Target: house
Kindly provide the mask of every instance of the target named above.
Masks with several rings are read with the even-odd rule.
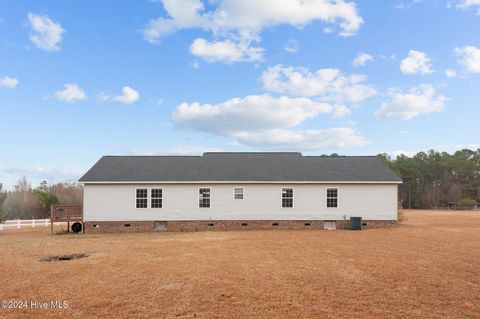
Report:
[[[350,217],[362,217],[369,227],[384,227],[397,223],[397,187],[402,180],[376,156],[343,156],[335,157],[307,156],[294,152],[267,152],[251,153],[206,152],[201,156],[103,156],[79,181],[84,184],[84,224],[86,233],[97,232],[143,231],[165,230],[172,231],[263,229],[323,229],[325,225],[340,228],[348,226]]]

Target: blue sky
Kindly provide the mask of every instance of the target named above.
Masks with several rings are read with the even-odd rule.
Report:
[[[101,155],[179,154],[196,155],[206,151],[298,151],[312,155],[336,152],[347,155],[357,155],[410,153],[433,148],[450,152],[463,147],[480,148],[478,128],[480,89],[480,2],[476,0],[441,1],[331,1],[267,0],[245,1],[232,0],[202,1],[198,0],[156,1],[29,1],[7,0],[2,2],[0,14],[0,181],[10,188],[22,174],[35,183],[41,180],[57,181],[79,178]]]

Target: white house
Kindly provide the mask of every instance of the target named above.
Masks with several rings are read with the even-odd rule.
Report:
[[[342,156],[336,157],[304,156],[300,153],[237,153],[209,152],[199,156],[103,156],[79,181],[84,184],[84,198],[83,217],[86,232],[150,231],[159,230],[186,231],[192,230],[221,229],[323,229],[326,224],[340,228],[349,226],[350,217],[362,217],[367,227],[384,227],[397,223],[397,187],[401,182],[400,178],[375,156]]]

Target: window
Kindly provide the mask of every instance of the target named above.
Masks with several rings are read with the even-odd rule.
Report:
[[[293,206],[293,188],[282,188],[282,208],[292,208]]]
[[[148,190],[146,189],[136,189],[136,208],[147,208],[148,202]]]
[[[243,199],[244,197],[244,188],[234,188],[234,199]]]
[[[327,188],[327,207],[330,208],[334,208],[338,207],[338,189],[336,188]]]
[[[162,189],[151,189],[151,208],[162,208]]]
[[[210,188],[200,188],[199,191],[199,208],[210,208]]]

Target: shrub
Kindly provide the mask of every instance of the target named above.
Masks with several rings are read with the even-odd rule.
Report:
[[[397,220],[398,222],[402,222],[407,220],[407,216],[405,211],[401,209],[398,209],[397,212]]]
[[[51,205],[55,205],[59,203],[59,200],[57,196],[50,192],[40,191],[36,191],[40,205],[43,209],[43,214],[39,217],[47,218],[49,215]]]
[[[5,222],[6,218],[7,220],[7,215],[1,211],[0,212],[0,224]]]
[[[477,202],[473,199],[469,198],[463,198],[456,203],[456,208],[462,210],[471,210],[475,207],[476,203]]]

